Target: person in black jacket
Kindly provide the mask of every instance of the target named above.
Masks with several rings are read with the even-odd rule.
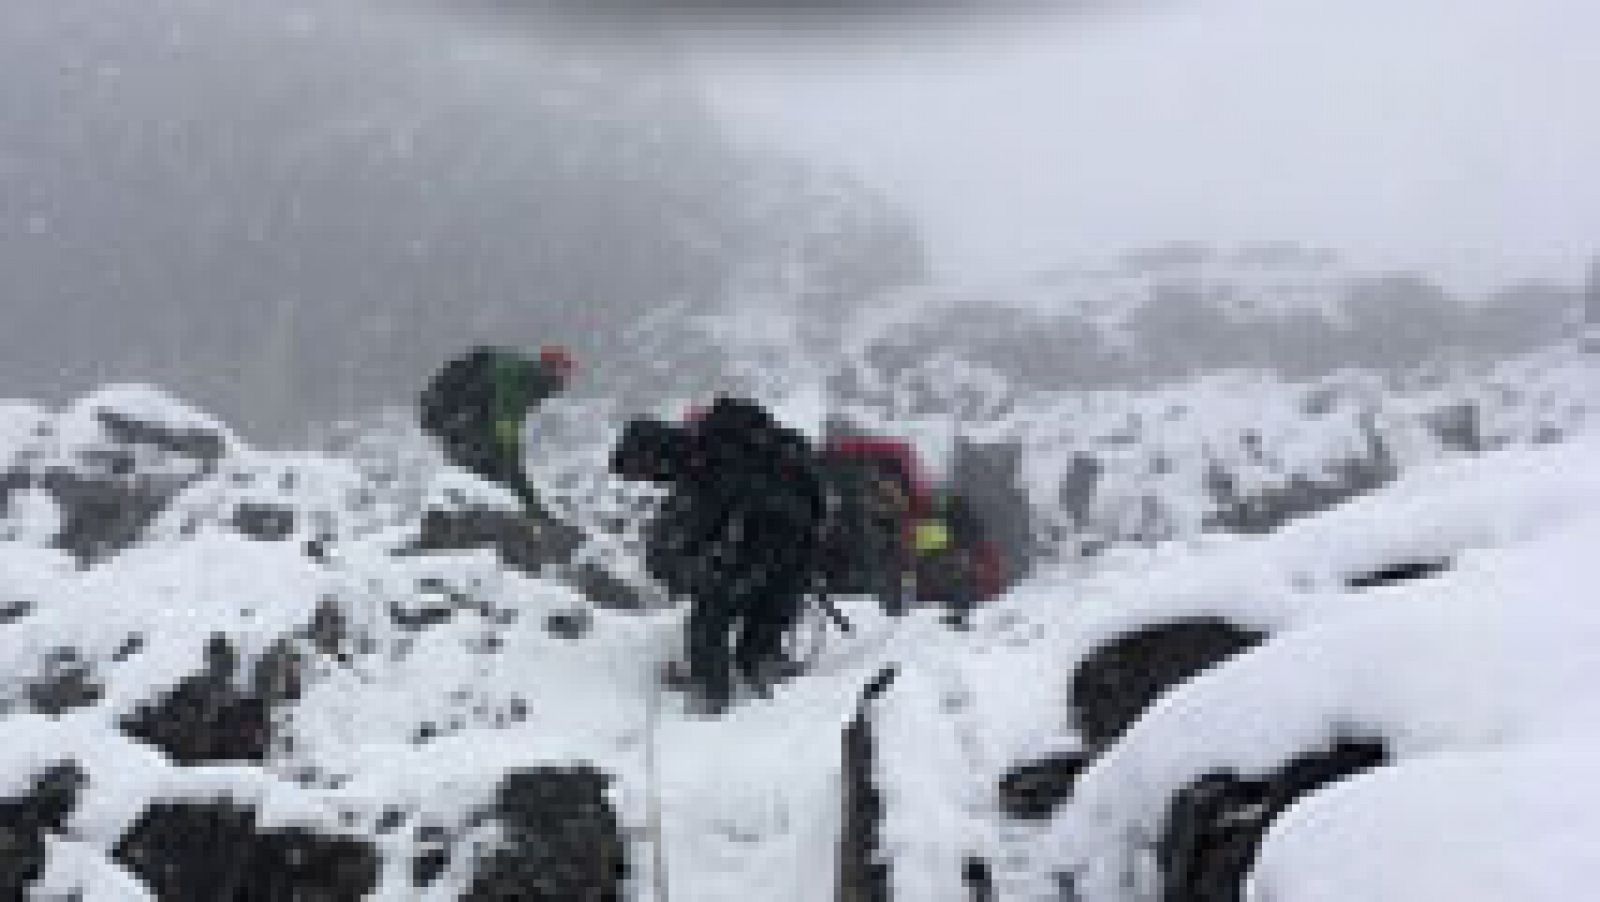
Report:
[[[689,425],[680,427],[645,419],[630,423],[613,453],[612,470],[625,478],[650,480],[671,490],[647,535],[646,567],[671,592],[691,600],[686,639],[690,679],[708,712],[720,712],[730,700],[734,667],[759,693],[768,690],[783,659],[783,641],[816,577],[824,497],[810,448],[803,436],[779,424],[760,406],[745,399],[719,398]]]
[[[534,360],[503,348],[479,347],[445,365],[424,390],[419,401],[420,422],[424,431],[438,440],[449,462],[510,490],[531,514],[543,510],[523,468],[523,427],[528,411],[568,386],[574,366],[571,357],[562,347],[546,346]]]

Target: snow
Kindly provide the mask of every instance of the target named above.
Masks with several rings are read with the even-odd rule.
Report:
[[[1300,406],[1306,389],[1247,374],[1220,374],[1180,391],[1029,399],[1005,419],[975,423],[945,412],[877,423],[935,447],[972,428],[1022,440],[1036,498],[1052,499],[1073,453],[1091,448],[1108,466],[1096,516],[1110,524],[1133,499],[1155,494],[1179,526],[1157,542],[1115,542],[1094,559],[1064,554],[955,632],[928,609],[891,621],[865,600],[839,600],[855,628],[846,635],[810,615],[795,639],[816,657],[810,672],[711,721],[695,717],[657,675],[680,652],[681,610],[608,611],[556,582],[507,571],[490,551],[397,556],[426,506],[508,502],[492,489],[431,459],[405,429],[326,452],[265,452],[232,443],[212,473],[197,472],[140,543],[88,569],[49,545],[60,514],[44,491],[13,491],[4,505],[0,604],[26,602],[27,612],[0,624],[0,798],[23,793],[41,770],[70,759],[91,776],[65,835],[51,838],[42,893],[83,892],[85,900],[142,898],[108,852],[151,800],[231,798],[257,806],[263,822],[367,837],[385,859],[377,900],[453,900],[472,878],[470,856],[459,856],[426,892],[410,885],[411,832],[378,833],[374,825],[390,811],[445,827],[462,849],[494,837],[480,816],[509,770],[587,761],[616,778],[609,789],[631,854],[630,898],[650,899],[658,881],[677,899],[806,902],[832,895],[840,834],[841,729],[855,717],[863,686],[891,663],[899,674],[873,710],[876,782],[886,804],[880,834],[895,899],[957,902],[968,857],[991,863],[998,899],[1053,899],[1055,874],[1075,872],[1085,902],[1120,902],[1174,792],[1214,768],[1260,774],[1337,734],[1380,736],[1395,764],[1308,796],[1281,817],[1263,846],[1254,881],[1256,899],[1579,898],[1583,841],[1596,838],[1593,758],[1600,732],[1587,691],[1600,680],[1600,606],[1593,604],[1589,560],[1600,534],[1600,434],[1585,424],[1594,364],[1560,351],[1505,366],[1478,391],[1499,448],[1480,456],[1445,453],[1415,425],[1420,414],[1470,390],[1465,383],[1410,394],[1350,375],[1331,411],[1313,418]],[[1080,747],[1068,703],[1075,666],[1108,641],[1144,626],[1207,614],[1268,633],[1266,643],[1168,692],[1080,778],[1072,799],[1043,824],[1009,822],[998,811],[996,783],[1019,762]],[[249,665],[285,640],[307,659],[303,694],[278,712],[279,745],[262,766],[180,766],[117,729],[118,718],[198,672],[208,640],[220,633]],[[1322,469],[1367,447],[1362,415],[1394,445],[1397,477],[1385,487],[1257,537],[1205,532],[1204,463],[1223,459],[1248,487]],[[117,389],[53,413],[18,403],[0,433],[7,456],[108,442],[88,411],[105,402],[184,429],[227,430],[159,393]],[[608,480],[599,428],[576,436],[537,473],[555,508],[633,519],[590,551],[625,566],[643,495]],[[104,689],[103,697],[54,717],[30,711],[23,691],[70,648]],[[253,542],[227,525],[242,503],[280,504],[297,515],[289,542]],[[1453,565],[1433,579],[1357,592],[1346,580],[1394,564],[1438,559]],[[780,415],[807,428],[835,403],[812,382],[795,380]],[[348,633],[336,655],[313,647],[302,635],[322,604],[336,606]],[[586,609],[592,624],[577,640],[551,634],[546,617]],[[433,606],[449,616],[413,630],[391,614]],[[322,563],[302,551],[312,536],[335,546]],[[1236,441],[1247,427],[1262,434],[1258,459]],[[1169,474],[1147,472],[1152,454],[1172,457]],[[1500,399],[1495,380],[1521,387],[1517,400]],[[60,466],[87,466],[73,453],[51,458]],[[951,369],[953,384],[987,378]],[[1563,441],[1536,438],[1555,423]]]
[[[879,723],[886,746],[885,792],[897,799],[885,827],[899,825],[894,873],[912,899],[959,892],[954,878],[965,855],[981,854],[997,862],[1001,898],[1049,898],[1054,872],[1076,871],[1084,899],[1125,899],[1128,858],[1157,837],[1168,799],[1186,783],[1216,768],[1260,774],[1343,733],[1383,737],[1403,765],[1439,752],[1541,736],[1592,720],[1586,689],[1600,679],[1600,618],[1587,585],[1588,557],[1600,533],[1600,486],[1594,467],[1600,435],[1559,445],[1510,450],[1482,460],[1442,462],[1419,468],[1383,491],[1262,538],[1214,538],[1109,556],[1092,571],[1065,566],[1039,576],[984,612],[973,635],[907,660]],[[1140,626],[1206,614],[1269,631],[1270,642],[1170,692],[1080,779],[1072,801],[1045,830],[1004,822],[986,797],[1009,764],[1075,745],[1065,696],[1074,666],[1095,648]],[[1353,593],[1342,584],[1348,576],[1395,563],[1436,557],[1455,559],[1453,570],[1432,580]],[[960,717],[939,712],[939,695],[971,698]]]
[[[158,902],[155,896],[139,881],[109,861],[104,854],[92,845],[52,836],[47,838],[47,868],[31,891],[36,899],[80,897],[85,902]]]
[[[1431,580],[1373,591],[1359,603],[1314,605],[1320,616],[1274,635],[1269,643],[1197,677],[1164,697],[1079,780],[1072,803],[1055,823],[1048,841],[1071,870],[1088,875],[1123,851],[1131,836],[1146,844],[1158,837],[1167,800],[1182,786],[1216,769],[1263,774],[1295,755],[1346,735],[1382,737],[1400,762],[1438,752],[1534,738],[1595,721],[1587,690],[1600,678],[1600,609],[1593,605],[1588,558],[1600,533],[1600,488],[1589,471],[1600,445],[1590,438],[1554,453],[1529,452],[1493,462],[1506,478],[1468,480],[1464,471],[1429,475],[1344,517],[1328,516],[1278,540],[1302,539],[1304,560],[1370,555],[1379,548],[1416,551],[1394,541],[1397,530],[1429,531],[1429,552],[1451,543],[1461,555],[1452,571]],[[1112,886],[1080,885],[1086,899],[1120,897]],[[1348,528],[1393,523],[1386,531]],[[1340,525],[1344,542],[1331,541]]]
[[[0,700],[45,669],[44,658],[61,647],[75,649],[80,659],[104,668],[110,677],[103,712],[107,717],[128,713],[132,706],[172,686],[189,673],[212,634],[224,634],[247,662],[261,655],[273,641],[309,621],[317,601],[329,587],[326,577],[293,547],[252,542],[237,536],[211,535],[174,547],[141,547],[130,550],[103,567],[69,574],[60,573],[59,564],[44,574],[28,574],[27,562],[55,563],[41,552],[0,560],[0,565],[22,564],[20,580],[37,588],[26,596],[38,605],[31,615],[7,627],[6,642],[0,650]],[[143,638],[144,651],[119,664],[112,660],[133,635]]]
[[[1551,739],[1499,745],[1485,750],[1453,751],[1361,775],[1322,791],[1286,812],[1265,842],[1252,878],[1252,899],[1321,902],[1357,898],[1377,902],[1422,899],[1498,902],[1509,899],[1555,902],[1585,897],[1591,893],[1595,838],[1600,835],[1600,762],[1595,755],[1600,733],[1580,732]]]
[[[93,451],[106,445],[110,439],[103,417],[108,412],[139,423],[158,425],[172,430],[216,436],[222,443],[221,452],[239,445],[238,437],[221,422],[187,405],[166,393],[146,385],[110,385],[78,399],[50,419],[50,431],[34,451],[41,462],[58,466],[81,467],[91,463]],[[195,462],[170,459],[181,456],[140,448],[144,470],[156,468],[185,475],[194,469]]]
[[[854,385],[839,410],[866,426],[919,439],[919,450],[933,461],[945,457],[952,435],[1022,443],[1028,490],[1045,523],[1043,532],[1066,534],[1067,554],[1090,544],[1149,543],[1193,536],[1207,528],[1207,514],[1218,507],[1208,482],[1213,464],[1222,467],[1243,497],[1303,480],[1313,485],[1340,485],[1344,465],[1359,461],[1379,475],[1387,462],[1403,469],[1462,454],[1435,434],[1429,423],[1434,412],[1467,405],[1478,419],[1478,437],[1486,449],[1557,441],[1592,422],[1600,378],[1591,356],[1572,343],[1484,366],[1456,365],[1391,376],[1357,370],[1343,371],[1309,384],[1289,383],[1267,372],[1215,372],[1189,383],[1146,391],[1016,392],[989,370],[936,355],[922,357],[904,370],[885,369],[858,356],[846,364]],[[1084,457],[1099,467],[1085,511],[1071,511],[1062,493],[1075,462]]]

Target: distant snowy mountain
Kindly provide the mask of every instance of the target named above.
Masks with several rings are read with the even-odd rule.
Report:
[[[884,299],[879,310],[864,312],[856,350],[890,359],[915,354],[918,348],[939,347],[997,369],[1030,388],[1148,388],[1185,381],[1211,368],[1246,365],[1274,370],[1289,378],[1317,378],[1345,365],[1404,370],[1440,356],[1482,360],[1524,352],[1571,334],[1583,320],[1583,287],[1550,283],[1518,283],[1483,297],[1456,297],[1419,274],[1366,269],[1324,251],[1287,243],[1218,248],[1200,244],[1176,244],[1138,251],[1105,261],[1086,261],[1003,283],[909,289]]]

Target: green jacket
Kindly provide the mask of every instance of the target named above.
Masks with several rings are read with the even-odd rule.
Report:
[[[443,367],[423,392],[419,402],[421,424],[424,431],[440,440],[448,459],[455,463],[490,479],[500,479],[509,464],[521,461],[523,425],[530,410],[561,390],[561,379],[536,361],[505,348],[479,347]]]

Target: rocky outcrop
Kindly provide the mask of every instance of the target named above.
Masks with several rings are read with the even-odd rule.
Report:
[[[407,554],[487,548],[494,550],[507,567],[529,574],[538,574],[547,567],[567,563],[585,540],[582,531],[554,517],[485,507],[470,507],[461,509],[433,508],[424,514],[418,538],[400,553]]]
[[[1002,576],[1007,585],[1013,584],[1026,574],[1039,554],[1036,517],[1031,501],[1022,481],[1022,446],[1017,442],[980,443],[959,438],[955,445],[950,488],[967,503],[1000,553],[1003,571]]]
[[[1183,789],[1172,799],[1157,852],[1162,881],[1162,902],[1241,902],[1244,897],[1244,882],[1254,864],[1260,844],[1276,818],[1296,800],[1340,779],[1384,765],[1388,759],[1384,742],[1368,739],[1343,739],[1322,750],[1309,752],[1293,759],[1271,773],[1258,778],[1245,778],[1230,772],[1211,772]]]
[[[380,868],[378,855],[368,842],[350,838],[323,836],[304,829],[261,829],[253,810],[227,801],[204,803],[158,803],[150,805],[116,847],[113,859],[141,880],[163,902],[356,902],[375,890]]]
[[[1071,702],[1082,739],[1091,750],[1101,750],[1117,739],[1163,691],[1261,642],[1263,635],[1215,618],[1199,618],[1154,625],[1121,636],[1094,651],[1076,668],[1071,691]]]
[[[240,534],[259,541],[284,541],[293,536],[296,528],[296,516],[294,510],[284,506],[245,501],[237,506],[230,521],[233,528]]]
[[[63,762],[48,769],[36,777],[28,793],[18,798],[0,800],[0,899],[25,899],[28,886],[42,875],[45,864],[45,836],[62,831],[87,781],[86,775],[73,762]]]
[[[50,495],[62,512],[62,526],[51,544],[76,558],[84,567],[96,564],[137,543],[157,517],[188,482],[167,477],[92,476],[56,468],[36,479],[36,484]]]
[[[842,832],[839,850],[837,899],[841,902],[889,902],[891,895],[889,866],[880,853],[879,831],[884,812],[883,801],[875,782],[875,747],[871,728],[873,706],[894,681],[897,669],[890,667],[880,672],[864,691],[853,720],[846,728],[842,737],[843,782],[842,797]]]
[[[40,663],[44,671],[26,687],[25,695],[33,712],[49,716],[58,716],[68,711],[97,703],[103,696],[104,688],[96,678],[90,665],[81,659],[74,649],[60,648],[45,656]]]
[[[1048,818],[1058,806],[1070,798],[1076,780],[1089,763],[1088,756],[1080,752],[1062,752],[1016,765],[1003,776],[998,788],[999,810],[1012,819],[1035,820]]]
[[[191,765],[265,761],[271,748],[274,706],[299,697],[298,658],[285,643],[256,663],[248,680],[239,680],[240,658],[224,636],[216,635],[208,643],[204,671],[186,678],[155,701],[139,707],[120,722],[123,733],[161,749],[178,764]]]
[[[1482,453],[1486,445],[1483,434],[1480,409],[1477,404],[1470,402],[1462,402],[1438,408],[1424,415],[1423,422],[1443,446],[1459,452],[1473,455]]]
[[[614,810],[606,796],[611,777],[587,765],[568,768],[541,768],[512,772],[501,783],[493,812],[501,837],[500,847],[478,863],[473,881],[462,902],[620,902],[628,869],[626,849]]]
[[[1241,534],[1258,535],[1272,532],[1289,522],[1324,511],[1389,484],[1399,475],[1399,468],[1388,442],[1380,432],[1371,414],[1360,417],[1360,430],[1365,439],[1365,453],[1327,462],[1318,478],[1295,472],[1285,480],[1247,495],[1240,491],[1235,477],[1213,461],[1208,469],[1204,484],[1216,509],[1206,520],[1207,527]],[[1264,451],[1260,434],[1251,431],[1243,436],[1244,445],[1253,458],[1259,458]]]

